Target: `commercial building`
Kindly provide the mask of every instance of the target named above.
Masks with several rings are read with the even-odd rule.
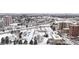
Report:
[[[73,22],[67,19],[66,20],[62,19],[64,20],[56,20],[55,23],[55,29],[58,30],[63,30],[63,28],[69,28],[70,25],[74,23]],[[53,26],[54,26],[54,25],[53,24]]]
[[[69,28],[69,34],[70,36],[75,37],[79,35],[79,25],[73,24],[75,25],[70,25]]]
[[[53,34],[52,37],[53,38],[55,43],[61,43],[63,41],[62,37],[58,36],[60,35]]]
[[[4,27],[5,26],[10,26],[8,25],[12,24],[13,20],[12,22],[12,17],[10,16],[3,16]]]
[[[73,24],[70,22],[62,21],[64,22],[59,22],[58,24],[58,28],[59,30],[63,30],[63,28],[69,28],[70,24]]]
[[[63,32],[68,34],[69,32],[69,28],[63,28]]]

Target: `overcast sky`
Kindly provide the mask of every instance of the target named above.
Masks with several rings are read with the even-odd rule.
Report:
[[[79,13],[79,1],[77,0],[0,0],[0,13]]]

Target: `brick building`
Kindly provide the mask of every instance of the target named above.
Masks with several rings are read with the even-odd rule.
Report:
[[[79,36],[79,25],[70,25],[69,28],[69,35],[74,37]]]
[[[10,26],[8,25],[12,24],[12,17],[10,16],[3,16],[4,27],[5,26]]]

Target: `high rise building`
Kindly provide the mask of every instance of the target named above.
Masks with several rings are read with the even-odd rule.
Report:
[[[12,24],[12,17],[10,16],[3,16],[4,27],[5,26],[10,26],[8,25]]]
[[[79,25],[73,24],[75,25],[70,25],[69,30],[69,35],[73,37],[75,37],[79,35]]]

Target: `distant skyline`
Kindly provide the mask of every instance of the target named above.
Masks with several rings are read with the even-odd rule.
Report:
[[[0,15],[21,15],[34,16],[44,16],[42,15],[49,16],[75,16],[79,17],[79,13],[0,13]]]

